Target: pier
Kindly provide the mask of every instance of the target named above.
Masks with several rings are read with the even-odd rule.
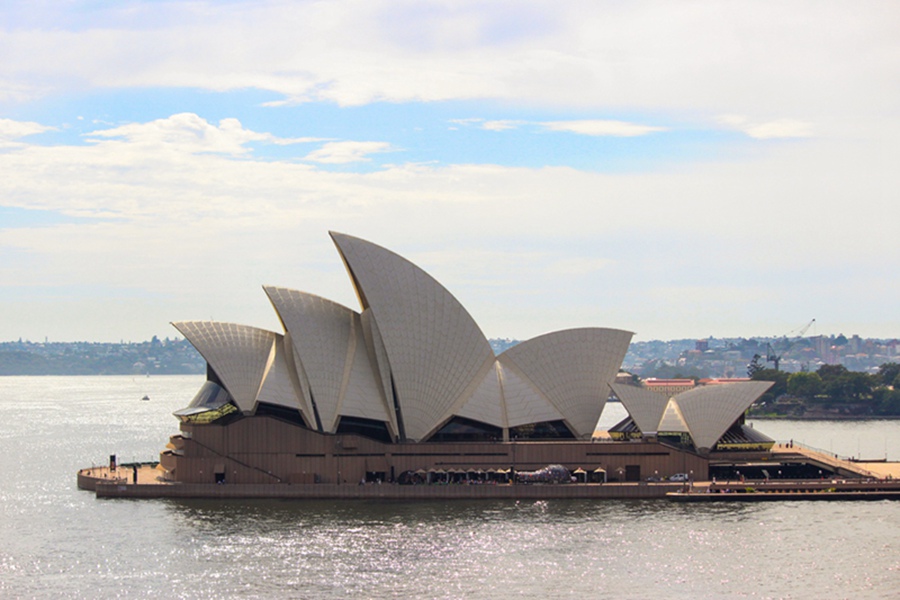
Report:
[[[853,501],[900,500],[900,481],[893,479],[871,480],[813,480],[766,482],[738,482],[718,483],[706,482],[692,486],[685,486],[680,490],[667,493],[666,498],[670,501],[696,503],[701,502],[757,502],[780,501]]]
[[[900,462],[876,462],[852,461],[795,443],[780,445],[773,449],[765,464],[773,470],[782,462],[803,461],[812,466],[828,470],[828,476],[815,479],[736,479],[726,481],[660,482],[647,481],[598,483],[526,484],[430,484],[422,485],[327,483],[269,483],[265,484],[205,483],[183,483],[166,481],[158,463],[134,463],[81,469],[77,479],[79,489],[94,491],[98,498],[180,498],[257,499],[265,498],[298,499],[450,500],[455,499],[667,499],[681,502],[811,500],[871,500],[900,499]]]
[[[789,443],[780,443],[773,446],[771,450],[773,461],[785,462],[791,460],[802,460],[811,465],[827,470],[844,477],[858,477],[878,479],[890,478],[895,479],[900,479],[900,462],[875,461],[857,460],[839,456],[833,453],[811,447],[799,442],[791,442]]]

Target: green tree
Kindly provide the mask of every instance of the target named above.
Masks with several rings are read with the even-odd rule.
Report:
[[[823,392],[823,382],[821,378],[817,373],[801,372],[789,374],[787,385],[787,393],[796,397],[812,400],[818,395]]]
[[[886,387],[881,387],[874,390],[872,396],[873,406],[873,410],[877,415],[890,416],[900,415],[900,389],[890,389]]]
[[[751,361],[748,365],[747,372],[748,377],[752,379],[754,374],[761,370],[765,368],[761,361],[762,357],[758,353],[753,355]]]
[[[760,369],[751,376],[751,380],[760,381],[771,381],[775,383],[760,399],[761,402],[768,402],[773,401],[780,396],[787,393],[787,385],[789,374],[780,370],[770,369]]]
[[[629,375],[631,382],[629,382],[633,385],[637,385],[638,386],[641,384],[641,380],[640,376],[634,373],[632,373],[628,371],[622,370],[621,372],[626,374]]]
[[[894,385],[896,386],[895,382],[900,375],[900,363],[883,363],[878,369],[877,377],[880,384],[885,386]]]
[[[826,384],[834,379],[836,379],[848,373],[848,369],[842,365],[826,365],[821,366],[816,372]]]
[[[847,402],[859,402],[867,398],[871,395],[873,386],[873,378],[866,373],[849,371],[845,369],[843,373],[837,376],[830,377],[827,379],[823,378],[825,393],[829,396],[831,401],[836,403]]]
[[[845,385],[849,398],[856,401],[861,401],[867,399],[871,396],[875,382],[872,376],[864,372],[851,371],[845,377]]]

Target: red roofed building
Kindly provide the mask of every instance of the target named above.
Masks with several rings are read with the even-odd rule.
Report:
[[[649,378],[642,381],[644,389],[669,396],[693,389],[696,385],[693,379],[665,379]]]
[[[752,379],[744,377],[745,378],[708,378],[700,379],[699,382],[700,385],[718,385],[736,383],[740,383],[750,381]]]

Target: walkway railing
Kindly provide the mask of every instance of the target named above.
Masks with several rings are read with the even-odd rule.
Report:
[[[794,440],[786,441],[782,440],[777,442],[783,448],[798,450],[800,453],[833,467],[840,468],[855,472],[868,477],[878,478],[878,476],[872,472],[860,466],[849,457],[842,457],[835,453],[822,449]]]

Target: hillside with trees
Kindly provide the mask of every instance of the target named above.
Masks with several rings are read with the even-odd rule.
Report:
[[[6,342],[0,343],[0,375],[116,375],[139,374],[205,374],[205,361],[188,341],[181,339],[160,339],[154,336],[150,341],[134,343],[56,342],[37,343],[28,341]]]
[[[900,416],[900,363],[883,363],[874,374],[848,370],[844,365],[823,365],[813,372],[800,372],[790,373],[763,368],[751,370],[750,377],[755,380],[774,381],[775,385],[756,403],[750,414],[756,417],[829,418],[862,418]]]

